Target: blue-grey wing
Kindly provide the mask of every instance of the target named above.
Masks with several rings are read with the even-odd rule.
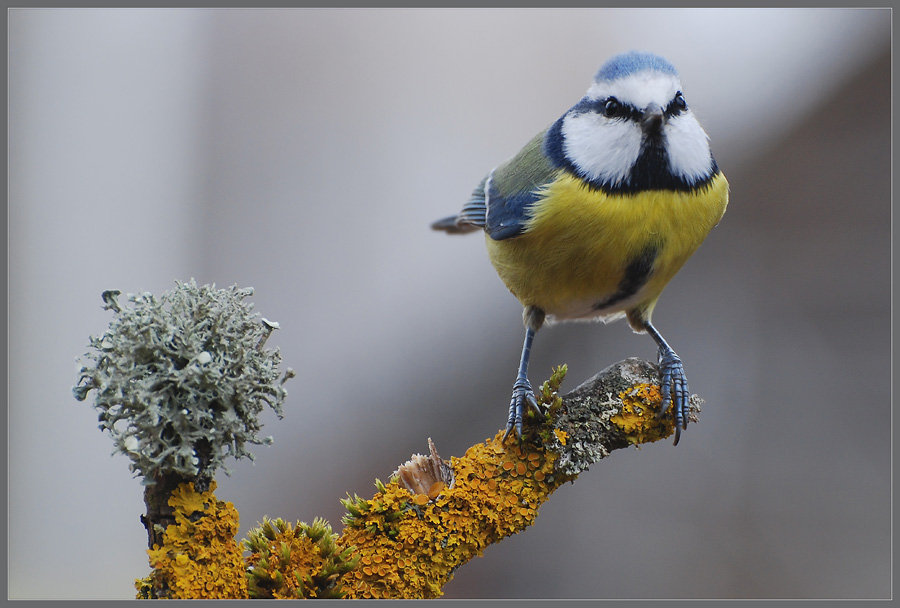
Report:
[[[561,169],[553,165],[543,149],[547,130],[537,135],[516,155],[493,170],[487,177],[483,179],[459,214],[435,222],[431,227],[451,233],[466,233],[482,228],[493,240],[501,240],[517,236],[525,230],[530,208],[542,197],[541,190],[556,178]]]
[[[545,187],[557,178],[561,169],[553,164],[544,149],[547,129],[538,134],[516,155],[496,168],[488,178],[486,187],[487,211],[485,230],[493,240],[502,240],[520,235],[526,228],[534,204],[544,196],[543,192]]]

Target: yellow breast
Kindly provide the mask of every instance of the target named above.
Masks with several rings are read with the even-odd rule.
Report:
[[[547,188],[542,199],[535,204],[523,235],[499,241],[486,238],[490,259],[502,280],[523,305],[537,305],[555,319],[610,317],[639,306],[651,309],[664,287],[701,243],[724,214],[728,199],[728,184],[723,174],[717,174],[706,188],[693,192],[653,191],[624,195],[609,195],[585,187],[580,179],[567,173],[562,174]],[[651,267],[640,283],[628,289],[629,264],[634,271],[634,261],[646,256],[653,251]]]

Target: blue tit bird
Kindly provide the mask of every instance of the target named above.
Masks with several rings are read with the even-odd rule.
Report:
[[[721,219],[728,203],[729,186],[712,155],[707,135],[685,100],[677,70],[665,59],[655,54],[633,51],[614,56],[600,68],[583,98],[551,125],[531,139],[520,152],[487,174],[458,214],[435,222],[431,227],[454,235],[483,229],[490,260],[503,282],[524,307],[525,339],[510,403],[505,440],[513,428],[521,437],[524,408],[529,405],[539,410],[528,376],[528,364],[534,335],[546,321],[599,320],[608,322],[625,316],[634,332],[650,334],[658,347],[662,416],[672,407],[676,424],[675,445],[687,424],[689,390],[681,359],[652,324],[651,315],[663,289]]]

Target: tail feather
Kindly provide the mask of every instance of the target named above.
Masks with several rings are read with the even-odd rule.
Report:
[[[488,179],[486,176],[474,190],[470,198],[457,215],[447,217],[433,223],[431,227],[436,230],[444,231],[450,234],[464,234],[484,229],[486,224],[487,208],[485,187]]]
[[[459,222],[460,217],[458,215],[454,215],[439,220],[431,224],[431,228],[435,230],[443,231],[449,234],[463,234],[476,231],[480,229],[479,227],[470,223],[463,223]]]

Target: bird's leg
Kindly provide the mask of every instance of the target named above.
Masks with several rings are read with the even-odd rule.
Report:
[[[503,437],[504,442],[514,427],[518,436],[521,437],[525,403],[540,411],[540,409],[527,376],[531,347],[535,333],[543,323],[544,313],[541,309],[533,306],[527,306],[523,314],[523,318],[526,326],[526,332],[516,380],[514,384],[509,409],[509,416],[506,431]]]
[[[524,410],[524,406],[526,402],[536,408],[538,407],[533,391],[527,376],[527,370],[531,347],[535,332],[531,328],[527,328],[517,377],[513,386],[513,390],[509,408],[509,415],[507,427],[503,438],[504,442],[514,427],[518,436],[522,436],[522,425]]]
[[[675,434],[674,445],[678,444],[681,432],[687,425],[689,390],[681,359],[663,338],[650,322],[646,321],[643,326],[658,345],[659,370],[662,405],[659,417],[664,415],[672,404],[675,418]]]

